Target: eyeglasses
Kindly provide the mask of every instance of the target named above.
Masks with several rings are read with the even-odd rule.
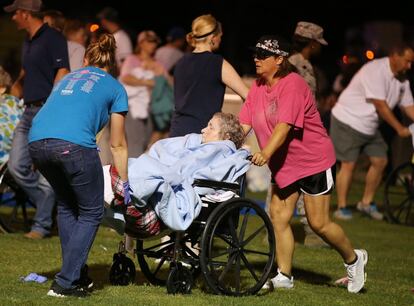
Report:
[[[272,56],[275,56],[272,54],[270,54],[267,52],[259,50],[255,50],[257,51],[253,54],[253,59],[264,60]]]

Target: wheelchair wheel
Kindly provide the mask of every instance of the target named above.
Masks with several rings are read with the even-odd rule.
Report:
[[[401,165],[392,171],[386,181],[384,191],[384,203],[386,215],[389,221],[393,223],[405,225],[414,226],[414,164],[409,162]]]
[[[170,294],[175,294],[179,293],[184,294],[190,294],[193,282],[193,276],[191,271],[185,267],[183,267],[181,263],[176,263],[178,264],[173,264],[168,275],[167,281],[166,286],[167,284],[167,292]]]
[[[273,229],[270,219],[262,208],[250,200],[238,198],[223,203],[214,210],[208,219],[201,240],[200,266],[207,283],[214,293],[234,296],[249,295],[257,293],[267,280],[272,269],[275,257],[275,241]]]
[[[137,259],[142,272],[151,284],[159,286],[165,286],[167,281],[169,270],[169,265],[173,257],[174,248],[175,242],[175,234],[170,234],[170,240],[166,241],[154,240],[137,240],[137,248],[136,246]]]
[[[3,165],[0,171],[0,227],[6,232],[30,231],[31,219],[35,212],[35,207],[28,199],[24,192],[13,179],[7,169],[7,165]]]
[[[124,254],[122,253],[115,253],[113,257],[113,263],[111,267],[109,276],[110,282],[113,285],[126,286],[135,281],[136,270],[133,261]]]

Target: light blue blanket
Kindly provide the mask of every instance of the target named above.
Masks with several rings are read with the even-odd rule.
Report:
[[[249,169],[250,162],[246,159],[249,154],[247,150],[241,149],[237,150],[233,142],[229,141],[220,141],[201,144],[201,134],[190,134],[185,136],[165,139],[157,142],[151,147],[150,151],[137,158],[130,158],[128,164],[129,180],[133,195],[144,205],[153,205],[157,214],[167,226],[173,230],[186,230],[198,215],[201,209],[201,201],[199,195],[209,192],[206,188],[196,190],[192,186],[194,179],[207,179],[219,181],[234,182]]]

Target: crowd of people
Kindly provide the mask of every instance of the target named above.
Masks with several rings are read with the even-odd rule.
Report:
[[[397,44],[390,49],[389,56],[368,62],[352,77],[346,76],[337,95],[328,127],[321,118],[322,100],[318,93],[318,80],[311,60],[328,44],[319,25],[304,21],[298,22],[291,43],[278,35],[263,35],[255,44],[253,56],[257,77],[249,89],[233,66],[217,52],[223,35],[222,24],[210,13],[193,19],[190,33],[179,27],[171,28],[162,47],[160,37],[151,29],[141,31],[136,37],[135,50],[128,34],[122,29],[120,15],[114,8],[105,8],[97,14],[103,31],[88,38],[85,26],[80,20],[68,20],[58,11],[42,11],[42,0],[27,1],[15,0],[13,4],[4,7],[20,30],[27,33],[22,50],[22,68],[14,83],[7,72],[0,68],[1,120],[1,162],[7,162],[10,174],[37,207],[30,232],[24,234],[27,239],[42,239],[51,235],[53,209],[57,202],[57,218],[62,254],[62,268],[56,275],[48,294],[55,297],[70,296],[86,297],[93,284],[87,273],[87,258],[103,216],[103,183],[102,164],[108,159],[116,168],[123,183],[124,203],[129,204],[128,157],[139,157],[160,139],[201,133],[201,144],[217,140],[237,142],[236,148],[240,147],[243,138],[253,130],[258,140],[259,152],[253,152],[251,162],[258,166],[268,166],[272,174],[267,203],[276,238],[277,274],[263,288],[293,288],[292,261],[294,250],[294,238],[290,223],[297,206],[307,235],[317,237],[312,246],[329,246],[339,253],[348,272],[348,292],[359,293],[365,283],[365,267],[368,261],[368,251],[354,248],[341,226],[330,219],[331,195],[336,184],[338,209],[332,214],[336,219],[348,220],[352,218],[348,196],[357,159],[362,152],[368,156],[370,164],[366,177],[364,194],[356,209],[376,220],[384,218],[373,201],[387,162],[387,146],[378,129],[379,121],[384,120],[403,138],[412,134],[393,114],[392,109],[399,105],[410,119],[414,120],[414,101],[406,74],[414,60],[414,49],[406,43]],[[235,118],[221,113],[226,86],[230,88],[244,101],[238,118],[241,125],[236,138],[220,130],[226,120],[237,126]],[[104,146],[109,147],[110,157],[104,157]]]

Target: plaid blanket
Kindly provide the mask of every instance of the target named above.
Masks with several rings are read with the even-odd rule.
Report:
[[[124,213],[125,223],[125,233],[135,238],[142,239],[159,234],[163,228],[163,225],[152,206],[149,204],[143,207],[136,205],[140,201],[132,195],[131,200]],[[115,167],[111,166],[110,168],[111,184],[114,195],[113,206],[124,206],[124,181],[122,181]]]

